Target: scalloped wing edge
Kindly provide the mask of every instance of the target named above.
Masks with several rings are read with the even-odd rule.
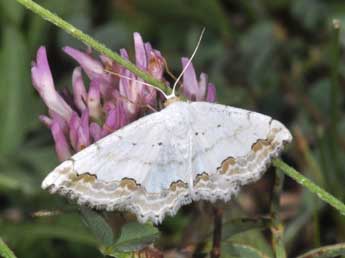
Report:
[[[158,224],[162,222],[166,215],[174,216],[182,206],[198,200],[205,200],[213,202],[217,200],[230,201],[232,197],[236,195],[242,186],[258,180],[264,173],[271,163],[272,159],[278,157],[287,143],[291,142],[292,137],[289,131],[278,121],[274,120],[280,129],[277,133],[272,129],[273,134],[268,136],[267,139],[259,139],[260,145],[259,149],[253,144],[252,149],[246,157],[230,158],[224,160],[218,169],[217,173],[209,175],[205,172],[197,176],[194,181],[194,191],[191,193],[187,183],[181,181],[173,182],[169,188],[159,193],[147,193],[144,188],[137,184],[134,179],[125,178],[120,181],[104,182],[99,180],[93,175],[88,173],[79,175],[73,170],[73,161],[63,163],[50,173],[42,183],[42,189],[48,189],[50,193],[57,193],[77,202],[77,204],[82,205],[101,210],[114,211],[112,210],[128,211],[136,215],[139,222],[144,223],[148,221]],[[250,158],[254,155],[250,155],[255,151],[254,159]],[[229,163],[225,163],[228,159]]]

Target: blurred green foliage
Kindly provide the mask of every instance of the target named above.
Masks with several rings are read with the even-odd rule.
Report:
[[[246,108],[270,115],[288,125],[294,133],[295,140],[285,158],[297,168],[340,199],[345,202],[345,120],[344,116],[345,64],[342,51],[340,52],[339,85],[335,86],[331,79],[336,66],[333,56],[334,48],[331,25],[333,18],[338,18],[345,25],[345,3],[341,0],[324,1],[320,0],[257,0],[251,1],[189,0],[185,1],[151,0],[58,1],[47,0],[38,2],[115,50],[124,47],[133,50],[132,32],[137,31],[166,57],[170,69],[177,75],[181,69],[180,58],[191,54],[201,28],[205,26],[207,31],[194,62],[197,72],[207,72],[210,80],[216,84],[219,103]],[[19,257],[102,257],[95,247],[100,245],[100,239],[96,239],[86,226],[104,224],[96,215],[93,221],[83,221],[75,206],[66,205],[66,201],[59,197],[47,194],[40,189],[40,181],[57,163],[50,134],[37,120],[38,115],[47,111],[30,84],[30,63],[40,45],[46,45],[55,81],[58,87],[70,86],[73,62],[62,53],[61,48],[66,45],[85,49],[81,43],[26,10],[14,1],[0,0],[0,228],[0,235]],[[322,245],[345,241],[345,218],[287,179],[282,196],[283,209],[281,214],[285,227],[284,239],[289,255],[294,255]],[[161,250],[170,250],[176,257],[182,249],[192,250],[196,257],[203,257],[209,245],[212,215],[208,203],[197,203],[184,208],[173,218],[167,219],[159,228],[162,234],[156,244]],[[262,230],[264,221],[249,221],[252,225],[242,224],[225,224],[224,229],[224,257],[272,257],[272,252],[267,232]],[[271,179],[269,173],[264,179],[248,187],[236,200],[225,206],[225,222],[244,216],[267,214],[271,189]],[[109,232],[98,232],[106,243],[118,240],[135,245],[137,239],[126,239],[130,234],[111,236]],[[45,217],[32,217],[33,213],[40,210],[65,210],[70,209],[57,216]],[[334,130],[331,130],[331,114],[335,99],[338,114]],[[345,29],[340,34],[341,51],[345,46]],[[149,239],[157,234],[152,227],[152,231]],[[115,243],[112,247],[114,252],[119,250]],[[335,90],[335,97],[331,98],[331,89]],[[134,230],[129,226],[125,230]]]

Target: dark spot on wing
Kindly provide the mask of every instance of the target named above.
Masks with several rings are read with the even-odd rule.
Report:
[[[99,152],[100,148],[101,149],[98,143],[96,141],[94,144]]]

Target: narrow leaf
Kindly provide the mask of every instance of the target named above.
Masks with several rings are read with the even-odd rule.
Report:
[[[39,244],[41,240],[48,239],[59,239],[91,246],[95,247],[97,243],[94,237],[87,232],[84,228],[79,226],[77,221],[70,221],[72,222],[58,223],[48,224],[43,222],[29,223],[22,223],[14,225],[7,223],[0,223],[1,232],[6,235],[10,239],[19,243],[24,243],[27,245],[35,245]],[[18,229],[20,229],[20,234],[18,234]]]
[[[257,229],[262,229],[266,227],[270,224],[270,219],[266,218],[255,219],[249,218],[237,218],[239,219],[234,219],[227,222],[223,224],[223,230],[222,239],[224,240],[228,239],[234,235],[240,233],[244,232],[248,230]]]
[[[31,108],[31,103],[33,96],[31,93],[29,78],[29,72],[30,68],[26,43],[21,33],[12,24],[4,27],[3,33],[0,64],[2,68],[0,72],[1,79],[0,84],[0,90],[1,94],[0,99],[0,119],[2,123],[0,130],[0,152],[4,153],[8,153],[16,149],[16,148],[22,141],[27,128],[28,121],[32,121],[34,115]]]
[[[0,192],[3,191],[12,190],[16,190],[20,188],[20,184],[18,180],[17,179],[10,176],[4,175],[5,174],[0,174]]]
[[[24,8],[23,8],[14,1],[2,0],[0,0],[0,6],[1,12],[7,21],[7,23],[9,19],[13,24],[19,25],[22,20],[24,11]]]
[[[6,258],[16,258],[15,254],[11,251],[4,241],[0,238],[0,256]]]
[[[298,258],[328,258],[335,257],[343,255],[345,255],[345,243],[341,243],[339,244],[325,246],[309,251],[308,252],[297,257]]]
[[[82,206],[81,211],[82,215],[86,224],[93,233],[97,239],[101,242],[102,245],[109,246],[113,244],[114,238],[114,237],[112,229],[103,217],[96,212],[92,210]]]
[[[225,254],[221,257],[225,258],[229,257],[247,258],[249,257],[254,258],[268,258],[270,257],[263,253],[259,250],[249,245],[242,244],[229,242],[226,242],[222,244],[222,253]]]
[[[159,235],[159,231],[153,225],[149,224],[143,224],[132,222],[123,226],[120,237],[116,243],[111,246],[107,247],[102,250],[104,254],[109,255],[116,257],[119,253],[123,253],[137,251],[152,243]]]

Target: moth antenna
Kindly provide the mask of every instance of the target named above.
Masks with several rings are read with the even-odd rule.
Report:
[[[153,88],[160,92],[164,95],[165,98],[169,98],[168,97],[165,93],[164,91],[163,91],[159,88],[155,86],[145,82],[135,79],[129,77],[112,71],[105,69],[104,70],[104,71],[110,74],[117,76],[121,78],[127,79],[132,81],[140,83]]]
[[[176,87],[178,83],[181,79],[183,75],[186,71],[191,63],[199,47],[205,31],[207,29],[204,27],[201,32],[197,43],[195,48],[193,52],[186,65],[180,74],[177,78],[173,86],[172,93],[167,97],[170,98],[177,96],[175,94]]]

